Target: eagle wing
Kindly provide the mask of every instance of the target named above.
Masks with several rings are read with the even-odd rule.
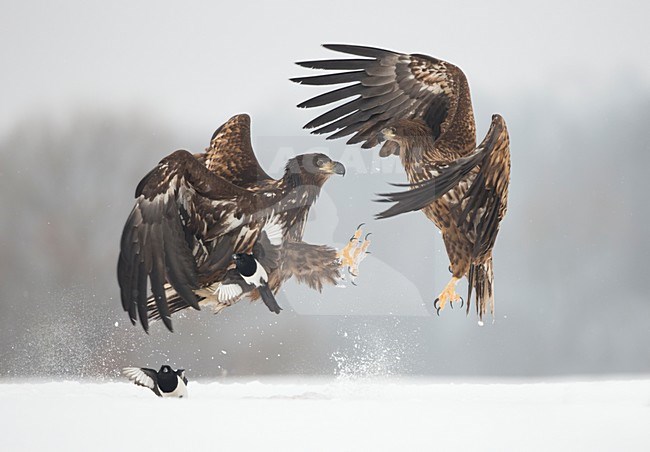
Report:
[[[300,283],[306,283],[310,288],[321,291],[324,285],[329,284],[336,285],[337,281],[341,277],[340,266],[336,250],[328,246],[309,244],[301,241],[299,242],[286,242],[283,247],[282,270],[288,277],[295,276]]]
[[[324,60],[300,62],[296,64],[307,68],[345,71],[324,75],[293,78],[294,82],[309,85],[333,85],[347,83],[353,84],[319,95],[301,103],[297,107],[306,108],[328,105],[355,96],[355,98],[322,114],[305,125],[306,129],[317,128],[311,133],[320,134],[332,133],[326,139],[333,139],[355,134],[346,142],[350,144],[363,143],[361,148],[372,148],[384,140],[380,131],[391,123],[401,119],[421,119],[432,129],[435,140],[444,133],[456,111],[459,87],[467,83],[463,72],[452,64],[429,56],[417,54],[406,54],[370,47],[327,44],[323,46],[335,51],[368,58]],[[386,142],[379,155],[386,156],[399,151],[395,142]]]
[[[210,274],[209,281],[209,288],[201,291],[200,301],[208,297],[224,306],[229,306],[237,302],[244,295],[250,295],[252,290],[256,298],[258,296],[257,289],[246,284],[240,274],[234,268],[227,268],[232,261],[232,254],[240,252],[251,252],[265,269],[270,272],[279,267],[283,240],[283,229],[276,218],[266,222],[256,236],[256,240],[252,247],[237,239],[241,232],[237,229],[219,238],[218,244],[212,248],[199,270],[199,274],[206,272]],[[170,315],[187,308],[188,304],[179,296],[169,284],[165,284]],[[157,307],[155,297],[151,296],[147,299],[149,320],[158,320],[162,317]]]
[[[397,203],[376,217],[386,218],[426,207],[463,181],[467,180],[469,187],[460,202],[455,207],[455,214],[462,232],[468,237],[473,238],[474,248],[472,253],[474,258],[489,253],[494,245],[500,224],[506,212],[510,166],[509,138],[505,122],[500,115],[493,115],[491,126],[483,141],[472,154],[445,165],[440,165],[435,168],[434,177],[424,182],[416,184],[394,184],[404,186],[409,186],[413,189],[402,192],[382,194],[380,201]]]
[[[232,117],[215,131],[211,139],[210,144],[201,158],[209,170],[238,186],[248,186],[262,180],[273,180],[261,167],[252,149],[250,130],[251,120],[248,114],[240,114]]]
[[[148,331],[147,300],[147,280],[149,279],[156,306],[165,325],[171,330],[171,321],[165,283],[169,283],[187,305],[199,309],[198,298],[194,292],[199,286],[199,274],[193,250],[199,247],[204,249],[223,235],[250,224],[251,229],[261,222],[252,219],[275,200],[277,193],[269,191],[268,196],[261,196],[233,184],[209,171],[204,165],[187,151],[177,151],[161,161],[139,184],[136,190],[137,201],[124,227],[118,264],[118,278],[123,308],[128,312],[132,323],[139,317],[144,330]]]
[[[475,236],[475,246],[472,253],[474,257],[485,255],[491,252],[496,240],[500,224],[506,213],[511,164],[508,133],[504,119],[499,115],[493,115],[491,126],[484,140],[478,149],[483,147],[485,155],[480,164],[480,169],[464,197],[458,207],[461,230],[470,237]]]

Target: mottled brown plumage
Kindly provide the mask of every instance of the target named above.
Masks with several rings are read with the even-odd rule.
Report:
[[[304,252],[316,256],[309,262],[322,267],[313,271],[318,283],[300,274],[299,278],[320,289],[324,283],[330,283],[340,276],[335,249],[302,243],[302,237],[309,210],[319,195],[322,185],[334,174],[344,175],[344,166],[322,154],[304,154],[288,160],[282,179],[272,179],[260,167],[250,144],[250,118],[246,115],[237,115],[220,127],[213,136],[209,147],[204,154],[193,155],[186,151],[177,151],[166,157],[140,182],[136,191],[136,203],[124,227],[118,264],[118,276],[123,307],[134,324],[138,317],[144,329],[148,330],[148,319],[162,319],[168,329],[172,329],[171,314],[191,306],[197,309],[204,304],[216,304],[217,310],[234,303],[245,294],[256,300],[259,296],[258,289],[245,293],[230,294],[226,300],[219,292],[220,285],[233,265],[233,254],[250,254],[263,263],[269,277],[269,287],[275,294],[282,283],[297,271],[290,261],[294,243],[300,243]],[[280,228],[274,248],[258,246],[265,237],[264,231],[273,230],[274,226]],[[276,256],[271,260],[259,253]],[[148,281],[153,295],[148,297]]]
[[[326,245],[313,245],[300,241],[291,241],[286,243],[283,249],[284,255],[281,261],[281,280],[285,280],[292,276],[296,278],[298,282],[307,284],[310,288],[321,291],[326,284],[335,285],[340,277],[340,264],[336,250]]]
[[[310,195],[304,203],[286,211],[297,219],[286,232],[286,240],[281,252],[280,265],[277,270],[271,272],[269,285],[275,294],[282,284],[293,276],[300,282],[305,282],[312,288],[321,291],[324,284],[336,284],[336,280],[340,278],[340,263],[335,249],[325,245],[314,245],[303,242],[302,239],[309,209],[320,192],[320,188],[331,174],[318,171],[314,161],[291,160],[286,166],[285,174],[301,175],[301,180],[294,179],[294,183],[310,188],[304,191]],[[205,163],[208,169],[240,186],[253,190],[266,189],[275,186],[285,179],[276,180],[270,177],[260,166],[253,152],[250,135],[250,116],[243,114],[232,118],[215,132],[205,153]],[[254,301],[260,297],[256,289],[249,296]],[[307,171],[300,171],[301,165],[306,167]],[[325,158],[322,154],[318,154],[321,158]],[[301,267],[303,263],[308,267]]]
[[[251,142],[250,117],[246,114],[240,114],[231,118],[214,132],[209,145],[202,157],[208,170],[238,186],[257,190],[269,184],[274,185],[279,182],[272,178],[261,168],[254,153]]]
[[[298,107],[316,107],[357,96],[351,100],[328,111],[306,124],[305,128],[317,128],[312,132],[318,134],[331,133],[328,139],[352,135],[347,144],[362,143],[362,148],[370,148],[384,142],[379,155],[398,154],[406,170],[410,184],[404,184],[410,189],[404,192],[383,194],[381,201],[396,202],[394,206],[379,214],[377,218],[385,218],[420,209],[441,230],[450,261],[453,277],[439,298],[441,309],[447,301],[459,300],[454,286],[461,277],[468,276],[468,306],[474,290],[478,315],[482,318],[488,308],[493,312],[494,302],[492,251],[501,221],[506,213],[510,165],[509,140],[505,122],[501,116],[494,114],[491,126],[483,142],[477,147],[475,124],[467,78],[459,68],[445,61],[424,55],[410,55],[375,48],[345,45],[324,45],[328,49],[365,58],[310,61],[297,63],[307,68],[346,71],[337,73],[292,79],[298,83],[313,85],[351,84],[342,88],[325,93],[301,103]]]

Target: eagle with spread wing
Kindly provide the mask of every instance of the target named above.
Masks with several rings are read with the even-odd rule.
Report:
[[[325,284],[337,284],[343,267],[356,268],[361,257],[354,250],[367,245],[360,241],[351,242],[340,252],[328,246],[308,244],[302,241],[307,216],[325,182],[333,175],[345,175],[345,167],[323,154],[303,154],[289,160],[280,179],[271,178],[259,165],[251,145],[249,115],[241,114],[231,118],[215,132],[205,153],[192,154],[184,150],[176,151],[165,158],[141,180],[136,189],[136,202],[125,224],[121,240],[117,271],[123,308],[134,325],[138,318],[144,330],[148,332],[150,319],[161,319],[167,328],[172,331],[171,314],[189,307],[199,310],[201,305],[209,305],[217,312],[246,296],[253,300],[261,297],[271,311],[280,312],[273,296],[283,283],[292,276],[320,291]],[[251,263],[254,272],[246,274],[251,265],[238,266],[236,261]]]
[[[475,123],[468,82],[460,68],[443,60],[420,54],[405,54],[376,48],[348,45],[324,45],[327,49],[356,56],[355,58],[308,61],[296,64],[307,68],[340,71],[322,75],[294,78],[295,82],[308,85],[347,85],[312,98],[300,104],[301,108],[318,107],[353,98],[322,114],[304,126],[317,134],[329,134],[328,140],[352,135],[347,144],[361,143],[361,148],[371,148],[383,142],[380,156],[398,155],[406,171],[410,184],[393,184],[410,189],[403,192],[382,194],[380,201],[396,202],[391,208],[376,216],[385,218],[420,209],[441,231],[450,262],[451,279],[434,303],[438,314],[447,303],[462,300],[456,291],[456,283],[466,275],[468,279],[468,313],[473,290],[476,298],[476,310],[481,320],[488,308],[494,314],[494,285],[492,252],[501,221],[506,213],[510,166],[509,138],[505,122],[501,116],[493,115],[491,125],[484,140],[477,147]]]

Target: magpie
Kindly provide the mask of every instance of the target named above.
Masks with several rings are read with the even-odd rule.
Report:
[[[147,368],[131,367],[126,367],[122,369],[122,373],[131,381],[137,385],[146,387],[150,389],[159,397],[173,397],[180,398],[187,397],[187,380],[184,369],[173,370],[169,365],[162,365],[159,371]]]
[[[214,292],[219,302],[227,304],[232,302],[244,294],[257,289],[263,301],[269,310],[277,314],[282,310],[278,304],[269,285],[269,273],[278,267],[280,262],[280,249],[282,245],[282,228],[276,223],[269,223],[264,228],[259,238],[252,248],[252,253],[237,253],[232,255],[232,261],[235,267],[228,270]]]
[[[263,301],[270,311],[279,314],[282,309],[278,304],[271,290],[268,285],[268,273],[262,264],[257,260],[253,254],[237,253],[232,256],[235,267],[227,272],[226,276],[217,290],[218,297],[225,300],[235,298],[242,294],[257,289]]]

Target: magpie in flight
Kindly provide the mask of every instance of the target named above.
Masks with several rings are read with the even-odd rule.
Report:
[[[237,297],[242,294],[257,289],[263,301],[270,311],[279,314],[282,309],[278,304],[271,289],[268,284],[269,278],[267,271],[254,254],[236,253],[232,257],[235,264],[235,268],[229,270],[226,275],[222,283],[217,290],[217,294],[220,299],[228,300]]]

